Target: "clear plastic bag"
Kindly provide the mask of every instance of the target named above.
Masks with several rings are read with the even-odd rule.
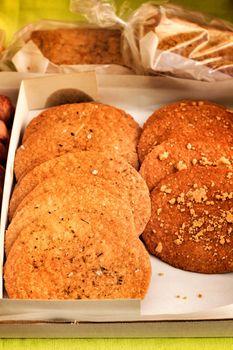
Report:
[[[138,74],[143,74],[147,75],[156,74],[164,74],[177,77],[208,81],[229,79],[233,76],[233,25],[224,21],[213,19],[196,12],[189,11],[177,6],[155,2],[149,2],[142,5],[135,11],[130,14],[125,20],[116,15],[116,10],[113,2],[110,3],[105,0],[71,0],[71,10],[84,14],[89,21],[103,27],[110,24],[117,24],[122,26],[122,52],[124,64],[132,69]],[[129,10],[128,5],[124,2],[123,8]],[[125,11],[121,11],[126,18]]]
[[[220,20],[210,19],[199,13],[187,11],[177,6],[169,5],[158,5],[151,3],[146,3],[133,13],[128,20],[124,32],[123,49],[125,64],[134,68],[138,74],[165,74],[178,77],[209,81],[226,79],[233,76],[233,26],[229,23]]]
[[[80,71],[94,69],[102,73],[118,74],[133,73],[147,75],[165,75],[196,80],[213,81],[229,79],[233,77],[233,25],[224,21],[209,18],[199,13],[185,10],[177,6],[154,3],[146,3],[142,5],[135,11],[130,11],[127,1],[123,4],[118,14],[113,1],[101,0],[71,0],[70,7],[71,11],[80,13],[87,19],[87,23],[67,23],[52,21],[41,21],[27,26],[17,33],[12,44],[4,54],[0,65],[4,70],[13,66],[20,72],[34,72],[47,73]],[[118,28],[121,32],[121,53],[122,59],[120,65],[108,64],[109,65],[83,64],[75,65],[63,64],[59,65],[46,58],[35,44],[30,40],[31,32],[42,29],[75,28],[81,27],[92,28]]]

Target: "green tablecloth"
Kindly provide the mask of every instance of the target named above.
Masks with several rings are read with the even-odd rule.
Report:
[[[76,20],[78,16],[69,12],[69,0],[0,0],[0,28],[4,29],[6,32],[7,41],[9,41],[16,30],[26,24],[43,18],[67,20]],[[220,0],[216,1],[212,0],[173,0],[174,3],[180,4],[192,9],[201,11],[233,21],[233,0]],[[132,8],[135,8],[144,1],[142,0],[128,0]],[[123,0],[117,0],[116,2],[119,7]]]
[[[10,348],[26,350],[27,349],[67,349],[71,350],[76,349],[96,349],[94,350],[103,349],[109,350],[122,349],[132,349],[136,350],[147,349],[168,350],[183,349],[191,350],[198,349],[215,349],[228,350],[233,349],[233,338],[221,339],[215,339],[211,338],[205,339],[180,339],[175,339],[83,339],[59,339],[53,340],[31,339],[0,340],[0,350]],[[69,0],[0,0],[0,28],[5,30],[8,43],[14,32],[23,25],[42,18],[65,20],[77,20],[77,15],[70,13],[68,9]],[[233,21],[233,0],[220,0],[216,1],[212,0],[178,0],[173,2],[188,6],[187,7],[198,10]],[[134,8],[143,1],[140,0],[131,0],[131,6]],[[118,0],[118,4],[120,4],[121,0]]]

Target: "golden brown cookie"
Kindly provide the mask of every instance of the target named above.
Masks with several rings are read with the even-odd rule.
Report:
[[[23,229],[14,244],[7,259],[4,270],[5,287],[9,298],[32,299],[99,299],[132,298],[143,299],[146,293],[150,282],[151,270],[149,255],[139,239],[129,236],[126,227],[118,222],[111,226],[111,233],[108,228],[108,221],[94,215],[70,212],[68,216],[65,212],[61,221],[50,219],[46,221],[41,217],[30,226]],[[119,232],[124,238],[119,240]]]
[[[126,204],[131,211],[133,219],[137,217],[136,212],[134,215],[134,208],[130,202],[128,191],[125,190],[119,191],[119,188],[110,183],[106,180],[99,177],[91,177],[87,175],[78,175],[74,173],[69,173],[68,178],[64,177],[63,174],[51,177],[44,181],[40,183],[25,197],[19,205],[16,212],[19,211],[32,200],[37,197],[47,192],[56,193],[63,193],[63,195],[71,196],[69,185],[71,185],[75,195],[80,202],[80,198],[83,188],[86,197],[87,192],[89,196],[89,187],[91,188],[93,186],[97,188],[103,192],[101,196],[105,195],[104,191],[106,191],[106,196],[108,192],[113,196]],[[98,201],[100,201],[105,197],[95,198],[91,197],[91,201],[98,204]],[[138,236],[142,233],[137,224],[136,232]],[[68,184],[68,190],[66,187]],[[84,206],[85,209],[85,203]]]
[[[5,249],[7,256],[13,243],[23,228],[29,225],[39,217],[46,218],[55,215],[59,210],[61,219],[66,211],[68,214],[73,210],[77,212],[96,213],[106,218],[110,217],[114,218],[114,225],[117,220],[126,224],[128,230],[128,235],[138,237],[140,233],[136,232],[131,208],[129,204],[128,199],[122,192],[121,197],[115,188],[105,180],[100,178],[90,178],[71,176],[67,178],[60,177],[56,176],[48,179],[38,185],[21,203],[5,234]],[[112,228],[109,228],[110,233]]]
[[[163,142],[170,138],[179,138],[181,134],[189,138],[191,137],[193,132],[199,132],[201,137],[208,139],[211,138],[218,138],[220,134],[224,140],[232,145],[233,143],[233,135],[232,128],[233,112],[224,107],[210,102],[202,101],[182,101],[182,102],[170,104],[154,112],[145,124],[138,145],[138,153],[140,162],[142,163],[145,157],[151,150],[154,146]]]
[[[158,184],[153,191],[151,195],[152,203],[152,216],[142,236],[143,241],[151,254],[155,255],[164,261],[175,267],[185,270],[204,273],[224,273],[233,271],[233,173],[224,169],[209,167],[194,167],[187,170],[181,171],[167,177]]]
[[[78,104],[64,105],[58,107],[54,107],[49,109],[33,119],[26,129],[23,144],[17,151],[15,161],[15,172],[17,180],[22,177],[28,172],[36,166],[48,160],[68,152],[72,152],[84,150],[89,150],[100,151],[121,156],[136,168],[138,167],[138,161],[136,147],[140,133],[140,127],[131,116],[120,110],[114,107],[98,103],[82,103]]]
[[[62,156],[55,158],[43,163],[36,167],[30,172],[16,185],[10,202],[9,213],[10,221],[12,218],[15,211],[22,200],[39,184],[45,180],[58,174],[61,177],[67,178],[72,174],[77,176],[84,175],[89,177],[102,178],[106,180],[114,186],[118,190],[120,195],[124,192],[127,196],[132,209],[135,223],[136,231],[142,233],[150,217],[150,206],[151,206],[148,188],[145,182],[137,171],[131,166],[121,157],[111,157],[107,154],[91,151],[82,151],[84,152],[67,153]]]
[[[220,137],[217,139],[207,139],[205,140],[201,139],[199,133],[193,133],[189,139],[181,136],[177,139],[170,139],[153,148],[150,153],[147,154],[140,168],[140,173],[147,183],[148,186],[151,192],[157,184],[160,181],[168,175],[181,170],[187,169],[191,166],[199,165],[204,166],[224,167],[229,169],[233,169],[233,148]]]

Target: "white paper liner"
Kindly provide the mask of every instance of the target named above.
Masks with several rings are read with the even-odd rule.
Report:
[[[141,315],[176,314],[198,312],[224,306],[225,305],[233,304],[233,274],[209,275],[187,272],[172,267],[152,256],[151,258],[153,274],[149,290],[147,296],[141,303]],[[128,78],[119,77],[118,80],[112,79],[112,83],[104,77],[101,79],[103,86],[99,86],[100,100],[126,110],[129,113],[133,115],[138,122],[142,125],[148,116],[156,109],[162,105],[182,98],[189,99],[207,99],[233,107],[232,95],[233,87],[233,81],[229,81],[214,83],[194,82],[180,79],[135,77]],[[217,98],[216,91],[220,92]],[[160,273],[164,274],[162,276],[158,275]],[[197,296],[201,293],[201,297]],[[107,80],[110,85],[107,85]]]

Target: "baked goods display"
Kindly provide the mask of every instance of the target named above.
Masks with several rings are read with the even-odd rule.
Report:
[[[22,146],[18,149],[15,160],[15,167],[17,182],[10,204],[10,215],[11,221],[5,236],[6,261],[4,269],[5,288],[10,298],[43,299],[81,299],[144,298],[150,283],[151,268],[149,255],[139,237],[150,218],[151,206],[147,185],[130,162],[137,166],[136,146],[140,135],[140,128],[133,118],[121,110],[98,103],[81,103],[50,108],[32,120],[28,125],[24,134]]]
[[[80,27],[70,29],[62,28],[51,30],[38,30],[32,32],[30,38],[37,46],[41,51],[45,57],[55,64],[59,65],[94,64],[114,64],[123,65],[123,61],[121,51],[121,29],[91,28]]]
[[[132,13],[117,12],[109,2],[98,4],[103,11],[90,9],[85,1],[79,6],[86,15],[87,22],[74,23],[45,20],[29,24],[15,34],[12,44],[0,53],[0,70],[4,70],[0,94],[0,197],[3,197],[1,209],[2,287],[2,324],[26,323],[25,333],[32,322],[37,329],[38,322],[49,324],[57,320],[74,323],[84,322],[91,334],[92,322],[135,323],[149,321],[155,323],[164,319],[179,322],[181,329],[186,319],[194,320],[232,318],[233,230],[233,173],[232,48],[233,28],[230,23],[213,19],[167,4],[144,4]],[[13,127],[14,108],[7,95],[17,104]]]
[[[111,106],[93,102],[58,106],[50,108],[31,120],[25,130],[21,145],[16,152],[15,165],[16,183],[9,206],[10,223],[5,235],[6,262],[4,269],[5,288],[10,298],[43,299],[81,299],[144,298],[150,284],[151,268],[149,255],[147,251],[173,266],[185,270],[203,273],[224,273],[233,271],[233,241],[232,237],[233,209],[233,177],[232,173],[233,155],[232,111],[209,101],[179,101],[158,109],[146,120],[142,131],[132,117],[123,111]],[[137,150],[141,163],[139,174],[138,170]]]
[[[138,151],[141,164],[140,173],[146,181],[151,192],[152,210],[151,218],[141,237],[150,252],[171,265],[186,270],[205,273],[220,273],[233,271],[233,227],[233,182],[232,178],[233,162],[233,132],[232,128],[233,112],[225,107],[206,101],[179,101],[163,107],[150,116],[144,125],[141,137],[138,144]]]

